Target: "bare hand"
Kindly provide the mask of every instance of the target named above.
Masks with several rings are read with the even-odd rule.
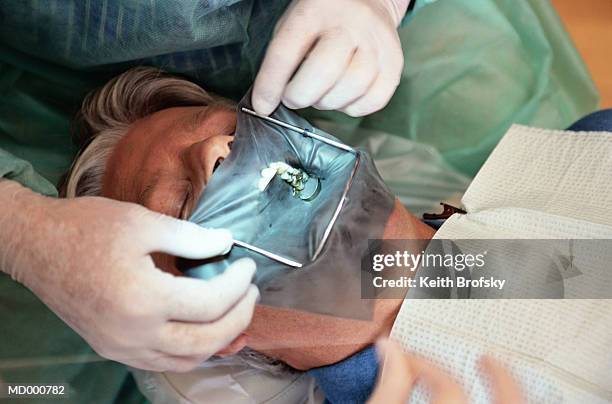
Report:
[[[424,382],[430,391],[432,404],[465,404],[469,402],[462,388],[454,379],[441,369],[428,361],[413,354],[403,352],[397,344],[391,341],[381,341],[377,346],[382,365],[377,386],[368,403],[373,404],[407,403],[417,382]],[[491,358],[482,358],[481,366],[485,374],[490,378],[494,396],[494,402],[498,404],[518,404],[524,402],[520,388],[507,371],[499,364]]]

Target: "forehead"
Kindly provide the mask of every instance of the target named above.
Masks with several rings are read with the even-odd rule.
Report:
[[[135,202],[134,190],[138,189],[140,182],[153,176],[157,176],[163,172],[171,173],[179,168],[181,163],[180,152],[194,143],[216,135],[226,135],[234,132],[236,121],[236,111],[228,107],[219,105],[204,107],[181,107],[164,109],[139,120],[132,124],[125,135],[117,143],[106,165],[103,183],[103,196],[110,197],[116,199]]]
[[[229,129],[234,130],[236,119],[236,112],[228,107],[217,105],[212,106],[194,107],[180,107],[164,109],[139,120],[132,124],[128,131],[118,143],[113,153],[113,157],[135,151],[134,149],[165,147],[193,140],[202,140],[209,137],[221,134]]]

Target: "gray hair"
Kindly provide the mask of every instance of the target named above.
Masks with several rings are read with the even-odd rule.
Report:
[[[100,196],[102,191],[102,182],[107,162],[119,140],[128,132],[131,125],[138,120],[163,109],[185,106],[205,106],[213,104],[223,104],[233,107],[231,102],[220,97],[209,94],[195,83],[168,74],[158,69],[149,67],[138,67],[127,71],[111,80],[101,88],[91,93],[86,97],[78,114],[76,123],[82,133],[80,135],[88,143],[77,156],[60,186],[60,195],[68,198],[82,196]],[[246,365],[278,375],[293,372],[291,368],[282,362],[245,347],[236,357]]]
[[[138,120],[163,109],[185,106],[205,106],[222,100],[212,96],[194,83],[168,74],[158,69],[149,67],[138,67],[129,70],[111,80],[101,88],[89,94],[83,102],[76,122],[87,144],[75,159],[60,188],[62,196],[69,197],[100,195],[102,190],[102,180],[108,159],[117,143],[128,131],[131,125]]]

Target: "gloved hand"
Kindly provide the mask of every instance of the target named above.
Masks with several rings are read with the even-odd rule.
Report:
[[[278,23],[254,84],[252,103],[258,113],[268,115],[282,102],[288,107],[294,109],[311,106],[325,110],[340,110],[351,116],[363,116],[381,109],[387,104],[399,83],[403,66],[403,54],[396,28],[406,12],[409,0],[294,0]]]
[[[231,234],[225,230],[211,230],[149,211],[141,206],[93,197],[64,200],[42,197],[11,181],[0,179],[0,268],[30,289],[52,310],[86,340],[101,356],[139,368],[158,371],[188,371],[233,341],[249,324],[259,292],[250,282],[255,270],[253,261],[246,259],[234,262],[224,274],[208,281],[173,276],[157,269],[149,253],[160,252],[196,259],[219,255],[228,251],[232,244]]]

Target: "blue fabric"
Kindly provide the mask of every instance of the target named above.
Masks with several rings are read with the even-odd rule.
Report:
[[[608,131],[612,132],[612,109],[607,109],[603,110],[597,111],[586,116],[576,122],[569,127],[568,130],[575,131]]]
[[[325,394],[327,404],[347,404],[364,403],[373,391],[375,384],[379,366],[375,346],[371,346],[336,364],[313,369],[309,371]]]

